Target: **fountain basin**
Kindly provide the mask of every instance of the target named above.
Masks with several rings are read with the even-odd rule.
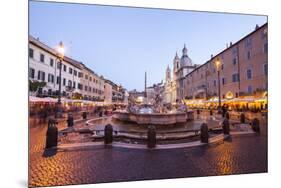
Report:
[[[184,113],[186,112],[166,113],[152,113],[146,114],[136,113],[132,113],[121,111],[115,111],[113,114],[113,118],[114,118],[121,121],[132,122],[139,124],[148,125],[170,125],[180,123],[184,123],[187,121],[192,119],[190,113],[194,114],[191,112]]]

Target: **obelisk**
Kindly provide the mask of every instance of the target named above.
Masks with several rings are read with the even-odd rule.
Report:
[[[147,89],[146,91],[147,85],[147,74],[145,70],[145,84],[144,88],[145,86],[144,91],[144,96],[146,99],[147,95]]]

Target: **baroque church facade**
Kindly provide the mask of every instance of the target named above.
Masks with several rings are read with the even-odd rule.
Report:
[[[166,103],[175,103],[175,102],[183,100],[185,97],[185,90],[184,85],[185,87],[184,81],[186,77],[190,72],[196,68],[196,66],[188,55],[188,51],[186,47],[184,44],[184,48],[182,50],[182,55],[180,59],[177,53],[176,54],[173,60],[173,72],[171,72],[171,70],[169,66],[167,67],[166,72],[165,79],[165,83],[164,98]]]

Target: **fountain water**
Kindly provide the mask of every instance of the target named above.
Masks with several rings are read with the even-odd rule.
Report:
[[[137,104],[135,100],[131,95],[129,98],[129,102],[128,107],[126,111],[115,111],[113,114],[113,118],[122,121],[132,122],[143,125],[170,125],[180,123],[184,123],[193,118],[192,117],[193,111],[187,111],[186,105],[182,104],[178,108],[174,109],[169,109],[168,106],[163,104],[163,99],[162,99],[160,91],[158,87],[155,87],[155,96],[152,104],[148,104],[146,94],[142,103]]]

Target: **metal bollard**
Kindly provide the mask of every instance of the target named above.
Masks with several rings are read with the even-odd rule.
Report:
[[[230,133],[230,128],[229,121],[226,117],[223,122],[223,133],[227,135],[231,134]]]
[[[68,127],[73,127],[74,125],[74,119],[72,113],[70,113],[68,114],[67,123]]]
[[[102,117],[103,116],[103,112],[101,110],[99,113],[99,117]]]
[[[252,122],[252,128],[254,132],[260,133],[260,124],[258,119],[256,118],[254,118]]]
[[[107,144],[111,144],[113,141],[113,129],[112,125],[108,124],[105,126],[104,135],[104,143]]]
[[[245,123],[245,114],[243,113],[241,113],[240,117],[240,121],[241,123]]]
[[[51,148],[57,146],[58,140],[58,129],[56,125],[58,123],[53,119],[49,119],[48,123],[48,127],[46,137],[46,145],[45,147],[46,149]]]
[[[225,118],[229,120],[230,119],[230,115],[229,112],[226,112],[225,114]]]
[[[202,123],[200,130],[200,134],[201,132],[200,137],[202,143],[208,143],[209,142],[209,138],[208,127],[206,123]]]
[[[85,110],[83,113],[82,111],[82,116],[83,120],[86,120],[87,118],[87,112]]]
[[[210,116],[214,115],[213,114],[213,111],[211,109],[210,111]]]

